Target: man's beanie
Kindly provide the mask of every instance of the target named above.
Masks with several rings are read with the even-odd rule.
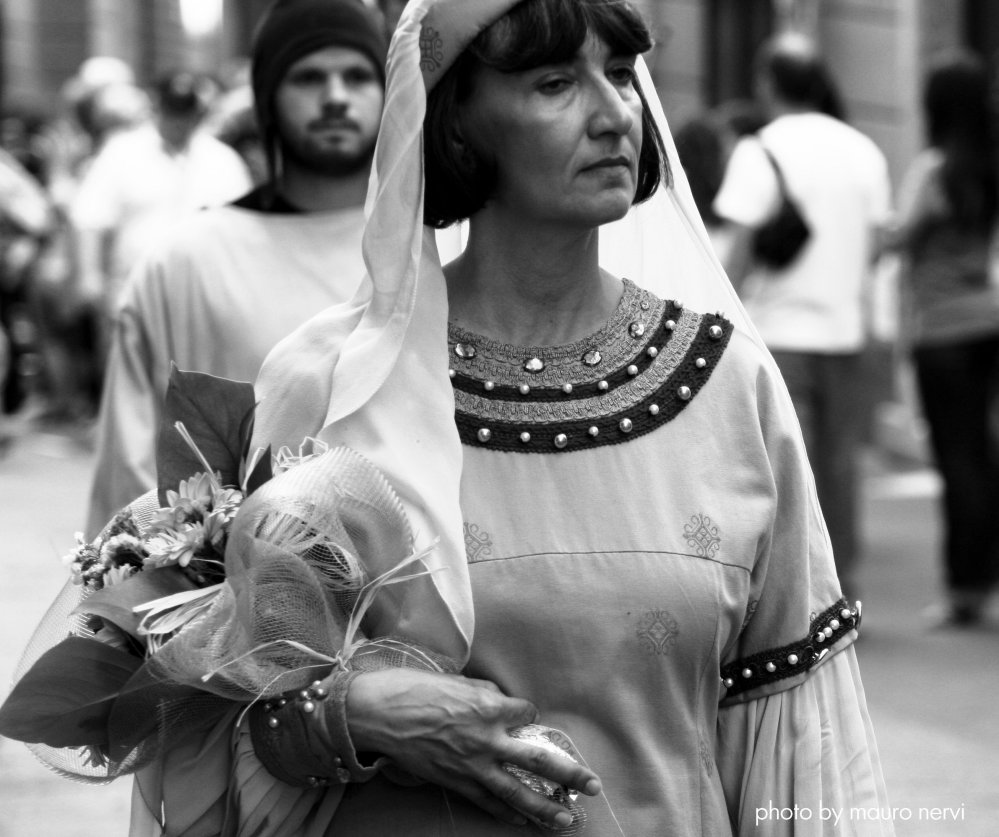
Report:
[[[368,56],[376,67],[384,85],[387,40],[380,15],[366,7],[361,0],[276,0],[261,20],[253,38],[251,78],[257,117],[261,134],[270,156],[273,142],[273,96],[289,67],[304,56],[328,46],[340,46],[355,49]]]

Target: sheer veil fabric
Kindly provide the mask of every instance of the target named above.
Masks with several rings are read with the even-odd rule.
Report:
[[[440,539],[428,563],[434,572],[420,610],[399,614],[395,630],[463,662],[468,655],[474,624],[458,495],[462,464],[461,446],[454,421],[454,403],[448,372],[447,337],[448,306],[435,233],[422,225],[423,179],[422,129],[427,93],[476,34],[517,4],[518,0],[411,0],[400,21],[389,51],[385,106],[368,195],[364,255],[368,276],[353,302],[324,311],[276,347],[265,362],[256,384],[259,403],[253,445],[296,446],[307,436],[357,449],[381,468],[400,495],[416,533],[418,548]],[[601,229],[601,266],[663,297],[677,299],[699,312],[721,311],[768,355],[713,251],[680,163],[665,115],[645,63],[638,60],[639,82],[665,142],[671,177],[648,202],[632,209],[626,217]],[[789,426],[798,426],[787,392],[780,405]],[[811,501],[815,517],[821,521],[813,486]]]

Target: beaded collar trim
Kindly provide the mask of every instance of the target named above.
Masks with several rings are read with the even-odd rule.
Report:
[[[852,609],[845,598],[841,599],[812,620],[807,637],[797,642],[737,660],[724,666],[721,671],[723,685],[727,690],[726,697],[730,698],[743,692],[809,671],[827,654],[832,646],[849,632],[859,627],[861,619],[860,601]]]
[[[568,452],[621,443],[651,431],[677,416],[691,401],[710,376],[730,339],[733,326],[720,315],[702,315],[686,310],[679,301],[665,301],[625,280],[621,303],[605,326],[589,337],[570,344],[551,347],[520,347],[499,343],[452,326],[449,330],[450,371],[456,402],[456,421],[463,444],[505,451],[544,453]]]

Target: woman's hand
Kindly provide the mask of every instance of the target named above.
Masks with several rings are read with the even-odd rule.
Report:
[[[356,750],[384,753],[401,768],[422,779],[457,792],[502,821],[521,826],[528,819],[559,828],[571,824],[571,816],[564,807],[527,787],[501,767],[506,762],[592,796],[600,792],[600,781],[593,772],[574,761],[510,737],[507,730],[536,721],[537,709],[525,700],[504,696],[493,683],[461,677],[407,669],[392,669],[360,674],[351,684],[346,706],[349,731]]]

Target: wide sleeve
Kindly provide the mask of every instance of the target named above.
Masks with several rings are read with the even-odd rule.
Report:
[[[829,539],[817,502],[814,484],[793,412],[776,372],[763,364],[756,385],[761,437],[767,450],[774,501],[769,526],[761,537],[751,576],[747,611],[741,630],[725,651],[721,673],[726,691],[719,712],[716,760],[736,835],[893,834],[891,823],[880,820],[879,810],[887,805],[883,778],[853,647],[860,625],[860,604],[844,599],[836,576]]]
[[[720,713],[718,731],[718,768],[736,837],[762,834],[807,837],[830,834],[861,837],[894,834],[887,794],[854,650],[851,645],[822,663],[804,682],[792,689],[726,708]]]

